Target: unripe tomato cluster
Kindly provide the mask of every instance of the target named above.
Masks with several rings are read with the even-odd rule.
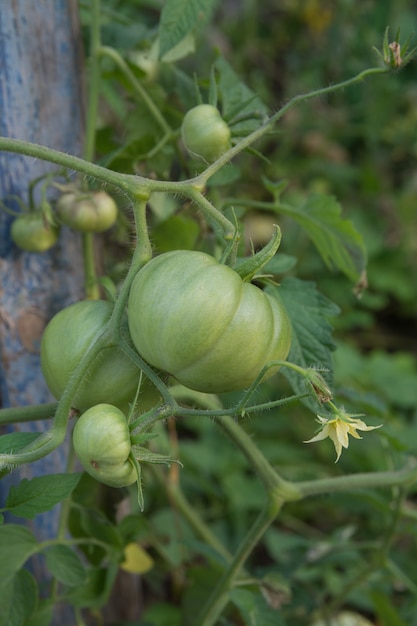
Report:
[[[216,107],[206,104],[201,104],[189,110],[184,117],[181,128],[181,132],[184,145],[191,155],[196,156],[209,163],[215,161],[227,151],[231,146],[231,132],[229,127]]]
[[[152,366],[172,376],[183,385],[198,391],[216,394],[248,388],[270,362],[284,360],[288,355],[291,339],[291,325],[285,310],[277,300],[254,285],[243,280],[234,270],[202,252],[177,250],[156,256],[137,273],[132,283],[128,303],[127,318],[123,322],[138,353]],[[109,345],[97,354],[72,399],[72,406],[83,412],[74,429],[74,444],[77,455],[87,472],[103,483],[116,487],[129,485],[137,480],[136,467],[132,461],[130,433],[125,415],[136,392],[140,371],[117,345]],[[61,397],[79,363],[105,327],[114,307],[109,301],[80,301],[60,311],[46,326],[41,345],[41,365],[48,387],[57,399]],[[139,399],[153,407],[158,397],[146,382]],[[263,374],[265,379],[279,368],[277,363]]]

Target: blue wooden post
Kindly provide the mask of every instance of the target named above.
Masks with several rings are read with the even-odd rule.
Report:
[[[82,154],[83,126],[82,60],[76,0],[43,0],[39,2],[18,1],[3,2],[0,11],[0,134],[41,144],[76,155]],[[79,236],[64,229],[57,246],[42,254],[21,252],[10,241],[11,216],[0,210],[0,398],[2,407],[29,405],[52,401],[41,374],[39,360],[39,343],[45,324],[56,311],[83,296],[83,285]],[[56,167],[38,160],[0,151],[0,200],[12,193],[27,201],[28,182]],[[4,500],[11,483],[25,477],[65,471],[66,461],[65,445],[54,453],[33,465],[25,466],[0,481],[0,504]],[[40,540],[56,535],[57,507],[53,512],[41,516],[30,526]],[[46,431],[50,422],[38,422],[30,425],[18,425],[16,429]],[[34,575],[41,580],[44,574],[40,568]]]

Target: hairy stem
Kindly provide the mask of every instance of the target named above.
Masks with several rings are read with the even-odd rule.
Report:
[[[160,469],[150,464],[149,468],[160,485],[164,487],[175,508],[179,511],[198,537],[214,550],[227,562],[232,561],[232,556],[229,552],[213,533],[198,513],[195,507],[191,505],[185,496],[178,482],[169,479],[165,479]]]
[[[59,403],[47,403],[43,404],[30,406],[8,408],[0,409],[0,425],[5,424],[28,422],[36,420],[42,420],[52,418],[55,412]]]
[[[391,486],[410,485],[417,481],[417,465],[415,461],[401,470],[386,471],[365,473],[360,473],[301,482],[295,484],[302,497],[317,495],[322,495],[326,493],[333,493],[351,491],[362,489],[390,487]]]
[[[272,489],[275,494],[279,494],[280,499],[284,502],[294,500],[298,500],[302,495],[297,486],[283,479],[272,467],[269,462],[254,442],[252,438],[247,434],[234,418],[224,415],[218,419],[218,423],[236,445],[243,453],[248,460],[252,468],[264,484],[269,493]]]

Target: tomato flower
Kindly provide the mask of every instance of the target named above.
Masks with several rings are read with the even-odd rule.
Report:
[[[357,439],[363,439],[356,431],[369,431],[380,427],[383,425],[373,426],[368,426],[360,419],[357,419],[363,415],[348,415],[343,408],[338,408],[331,403],[330,407],[333,412],[333,416],[328,418],[317,415],[318,421],[321,426],[320,432],[312,438],[303,443],[311,443],[323,440],[327,437],[331,439],[335,447],[337,457],[335,463],[339,460],[343,448],[347,449],[349,444],[348,436],[350,435]]]

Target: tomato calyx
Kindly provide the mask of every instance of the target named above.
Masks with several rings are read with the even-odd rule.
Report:
[[[244,281],[251,281],[254,276],[274,257],[280,245],[281,239],[281,231],[278,225],[274,225],[274,232],[270,241],[258,252],[252,256],[240,262],[234,269]]]

